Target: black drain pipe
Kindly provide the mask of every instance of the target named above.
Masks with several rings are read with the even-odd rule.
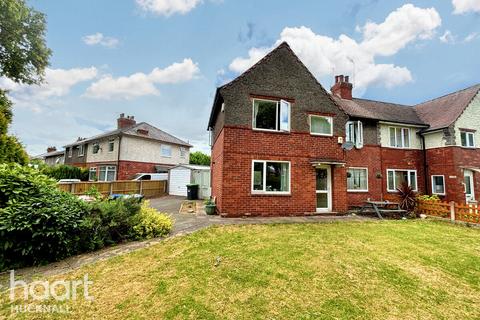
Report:
[[[425,194],[429,194],[428,191],[428,172],[427,155],[425,143],[425,136],[422,134],[420,134],[422,138],[423,159],[424,175],[425,190]]]

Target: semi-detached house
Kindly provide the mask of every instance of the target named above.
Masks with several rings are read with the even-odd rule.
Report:
[[[137,173],[162,173],[177,165],[189,163],[189,151],[192,146],[188,143],[161,130],[145,122],[137,123],[133,116],[126,116],[122,113],[117,120],[117,129],[99,135],[84,139],[80,138],[75,142],[65,146],[65,164],[80,167],[89,168],[89,180],[107,181],[132,179]]]
[[[212,138],[212,194],[216,199],[219,213],[225,216],[254,215],[300,215],[318,212],[342,212],[368,199],[379,200],[394,199],[401,184],[406,181],[418,193],[438,194],[444,201],[473,202],[480,196],[480,152],[475,143],[480,140],[480,84],[415,106],[352,98],[352,86],[348,77],[337,76],[330,93],[325,90],[286,43],[282,43],[260,61],[234,80],[217,89],[208,125]]]

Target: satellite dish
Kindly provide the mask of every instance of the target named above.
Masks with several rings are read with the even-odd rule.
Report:
[[[342,144],[342,149],[347,150],[345,151],[349,151],[353,149],[354,147],[354,143],[350,141],[348,141]]]

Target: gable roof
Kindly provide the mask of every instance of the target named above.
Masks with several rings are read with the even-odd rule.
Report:
[[[349,115],[353,117],[363,118],[398,123],[421,125],[428,125],[420,119],[415,110],[415,109],[410,106],[386,102],[355,98],[352,100],[343,99],[332,94],[333,98],[342,109]]]
[[[288,43],[284,41],[272,50],[256,63],[241,74],[231,81],[217,88],[211,112],[207,129],[212,128],[215,122],[216,117],[221,104],[220,102],[222,98],[220,91],[225,88],[229,87],[242,79],[255,70],[259,66],[270,60],[273,55],[277,52],[282,49],[286,49],[291,56],[294,57],[295,61],[303,68],[312,79],[319,87],[322,92],[335,104],[335,102],[331,96],[319,82],[311,72],[299,58],[291,48]]]
[[[114,130],[107,132],[82,140],[63,146],[65,147],[74,146],[106,138],[115,136],[124,135],[132,136],[164,142],[188,147],[193,147],[190,144],[149,124],[145,122],[141,122],[132,126],[124,128]],[[144,130],[148,131],[148,135],[142,134],[137,131],[139,130]]]
[[[45,153],[35,156],[32,157],[32,159],[44,159],[48,157],[58,156],[66,154],[64,150],[56,150],[58,151],[54,151]]]
[[[419,117],[426,123],[430,124],[430,128],[426,131],[431,131],[448,127],[456,121],[480,90],[480,84],[478,84],[473,86],[447,95],[422,103],[415,106],[414,108]]]

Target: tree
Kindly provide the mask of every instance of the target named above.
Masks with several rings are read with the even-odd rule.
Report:
[[[189,163],[191,164],[202,165],[208,165],[209,167],[211,159],[210,156],[199,151],[197,151],[195,152],[190,153],[190,159]]]
[[[48,64],[49,58],[51,54],[51,50],[47,48],[45,39],[46,25],[45,15],[27,6],[24,0],[2,0],[0,3],[0,77],[5,77],[17,83],[30,84],[38,84],[42,82],[45,69]],[[0,163],[7,162],[16,162],[22,164],[26,163],[28,159],[27,155],[23,147],[16,137],[8,136],[8,127],[11,123],[12,119],[12,104],[6,95],[6,91],[0,88]]]

